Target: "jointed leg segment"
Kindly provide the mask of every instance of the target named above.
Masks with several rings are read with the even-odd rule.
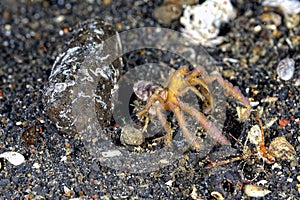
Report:
[[[185,103],[180,103],[180,105],[181,109],[197,118],[197,119],[203,128],[209,133],[211,137],[217,141],[219,143],[223,145],[230,145],[230,143],[227,139],[216,126],[215,126],[202,114],[195,109],[184,104]]]
[[[216,80],[217,80],[220,85],[226,90],[227,94],[238,100],[240,102],[247,108],[241,116],[241,121],[245,121],[249,116],[251,111],[251,106],[247,98],[242,95],[241,91],[237,87],[232,85],[231,83],[224,79],[220,76],[216,75],[212,75],[214,76],[211,76],[204,78],[205,82],[210,83]]]
[[[200,149],[200,144],[195,135],[192,135],[187,128],[186,123],[184,117],[179,108],[179,107],[175,106],[177,107],[172,108],[172,110],[174,113],[178,121],[179,126],[180,126],[185,137],[189,143],[190,144],[196,149]]]

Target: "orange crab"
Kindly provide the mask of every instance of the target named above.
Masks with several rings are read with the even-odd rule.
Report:
[[[196,109],[184,103],[180,99],[186,92],[191,91],[197,95],[205,104],[205,113],[212,112],[214,104],[211,93],[208,87],[208,84],[216,80],[225,90],[228,95],[232,96],[243,104],[246,108],[241,116],[241,120],[245,120],[249,117],[251,109],[248,99],[244,97],[238,88],[233,86],[231,83],[225,80],[219,75],[214,75],[208,76],[203,67],[197,67],[192,71],[189,70],[187,66],[181,66],[178,70],[171,72],[168,79],[163,87],[154,85],[150,82],[142,81],[135,83],[133,89],[138,98],[142,99],[143,101],[147,101],[146,107],[135,115],[140,118],[149,112],[150,108],[155,104],[155,113],[158,117],[167,133],[164,137],[166,146],[171,143],[173,134],[169,123],[161,111],[168,110],[172,111],[175,115],[182,132],[188,143],[196,149],[200,149],[201,145],[195,134],[191,134],[187,128],[187,125],[182,112],[183,111],[195,117],[200,124],[215,141],[223,145],[230,145],[230,143],[217,127],[208,120],[205,115]],[[149,122],[147,119],[143,130],[145,130]]]

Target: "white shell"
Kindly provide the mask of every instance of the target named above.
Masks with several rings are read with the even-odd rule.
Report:
[[[266,189],[263,189],[262,187],[255,185],[245,185],[244,190],[245,194],[250,197],[263,197],[268,194],[272,192],[271,191]]]
[[[208,0],[203,3],[199,5],[191,6],[187,6],[184,10],[183,16],[180,19],[180,23],[185,26],[183,32],[189,36],[196,42],[200,43],[205,46],[211,46],[210,43],[218,43],[222,42],[222,39],[217,39],[217,35],[219,34],[219,28],[223,22],[227,22],[232,19],[236,18],[236,12],[231,4],[230,0],[225,0],[221,1],[217,0]]]
[[[0,158],[5,158],[7,161],[16,166],[21,164],[25,162],[25,159],[23,155],[19,153],[15,152],[7,152],[0,154]]]
[[[296,152],[293,146],[287,141],[285,137],[275,137],[271,142],[269,147],[269,151],[274,157],[283,160],[293,161],[296,157]]]
[[[212,193],[211,191],[211,197],[212,195],[215,199],[220,200],[225,200],[224,195],[223,197],[223,193],[222,195],[221,193],[217,191],[213,191]]]

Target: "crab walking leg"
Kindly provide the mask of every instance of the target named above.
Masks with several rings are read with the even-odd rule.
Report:
[[[178,123],[181,128],[183,133],[189,144],[190,144],[196,149],[200,149],[200,144],[196,137],[197,136],[192,135],[187,128],[186,123],[184,119],[184,117],[179,108],[179,107],[173,105],[172,108],[171,108],[175,115],[177,119]]]
[[[216,80],[217,80],[220,85],[226,90],[227,94],[233,97],[239,101],[246,107],[246,112],[245,110],[241,117],[241,121],[245,121],[249,116],[251,111],[251,106],[248,99],[242,94],[238,87],[234,86],[229,82],[221,77],[222,76],[214,75],[212,76],[211,76],[204,78],[205,82],[210,83]]]
[[[211,137],[219,143],[223,145],[231,145],[231,144],[226,137],[222,134],[220,130],[215,126],[202,114],[195,109],[186,105],[183,103],[179,102],[179,105],[182,110],[192,115],[197,118],[197,119],[203,128],[209,133],[210,137]]]
[[[156,103],[154,102],[158,101],[162,104],[166,103],[165,102],[164,99],[160,96],[156,94],[153,94],[149,99],[144,109],[140,111],[135,115],[138,117],[140,117],[147,113],[151,107],[153,103]]]
[[[196,88],[192,86],[190,86],[186,87],[181,93],[180,91],[180,96],[182,96],[189,91],[191,91],[197,95],[202,101],[206,99],[205,98]]]
[[[192,72],[189,76],[188,78],[194,78],[200,75],[203,77],[207,77],[208,75],[205,69],[203,69],[205,68],[201,66],[197,66]]]
[[[161,105],[158,105],[156,109],[156,113],[158,117],[158,118],[162,124],[167,134],[165,136],[165,144],[167,145],[171,143],[173,134],[172,131],[171,127],[169,123],[165,117],[162,111],[163,109]]]
[[[148,115],[147,114],[145,120],[144,124],[145,124],[142,130],[142,133],[146,132],[146,131],[148,127],[148,123],[149,125],[150,120]]]

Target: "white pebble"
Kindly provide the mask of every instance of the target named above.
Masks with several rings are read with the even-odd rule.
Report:
[[[256,183],[259,185],[264,185],[268,183],[268,181],[266,180],[261,180]]]
[[[22,123],[23,122],[19,121],[17,122],[16,123],[17,127],[18,126],[22,125]]]
[[[62,156],[61,160],[59,161],[63,162],[67,160],[67,156]]]
[[[61,15],[54,18],[54,20],[55,22],[60,23],[64,21],[65,20],[65,16]]]
[[[297,0],[264,0],[262,4],[263,6],[278,7],[282,10],[284,14],[293,14],[300,13],[300,2]]]
[[[293,181],[293,179],[292,178],[288,178],[287,181],[287,182],[292,183]]]
[[[122,155],[122,153],[118,150],[111,150],[113,151],[102,152],[102,156],[105,157],[113,157]]]
[[[0,154],[0,158],[4,158],[12,164],[16,166],[21,164],[25,162],[25,159],[23,155],[19,153],[15,152],[7,152]]]
[[[277,76],[278,74],[279,78],[286,81],[291,79],[293,76],[295,69],[295,61],[293,59],[289,58],[284,58],[286,59],[281,60],[278,64],[276,71],[277,71]]]
[[[41,166],[42,165],[38,163],[34,163],[32,167],[34,169],[39,169]]]
[[[173,185],[171,184],[175,181],[170,180],[168,181],[164,184],[170,187]]]
[[[259,102],[257,101],[253,101],[255,102],[250,102],[251,107],[254,107],[259,105]]]
[[[244,190],[245,194],[250,197],[263,197],[268,194],[272,192],[271,191],[266,189],[263,189],[262,187],[254,185],[245,185]]]
[[[300,86],[300,78],[298,78],[295,82],[295,86],[297,87]]]

